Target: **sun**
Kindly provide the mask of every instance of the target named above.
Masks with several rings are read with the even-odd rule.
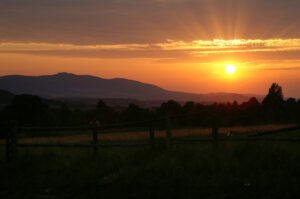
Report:
[[[236,66],[232,65],[233,64],[228,64],[227,66],[226,64],[225,70],[228,75],[233,75],[234,74],[236,70]]]

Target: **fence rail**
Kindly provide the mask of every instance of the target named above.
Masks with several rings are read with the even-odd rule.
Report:
[[[98,148],[105,147],[127,147],[150,146],[152,150],[156,148],[155,129],[155,122],[165,121],[165,129],[166,135],[165,142],[166,148],[170,148],[176,144],[186,144],[209,143],[213,144],[214,151],[217,151],[218,146],[218,142],[245,142],[254,141],[277,142],[300,142],[300,138],[296,139],[286,138],[276,139],[278,138],[254,138],[256,137],[290,131],[296,130],[300,129],[300,125],[292,127],[275,130],[267,131],[260,133],[252,134],[245,138],[234,138],[230,137],[226,138],[219,138],[218,133],[218,128],[216,120],[212,120],[212,131],[211,138],[203,139],[195,139],[197,138],[189,139],[183,138],[179,139],[172,136],[172,124],[171,119],[181,117],[183,116],[173,116],[173,118],[169,115],[165,118],[147,120],[136,122],[125,123],[113,125],[112,124],[106,125],[102,125],[96,124],[87,126],[69,127],[19,127],[15,125],[11,128],[7,134],[5,141],[6,157],[7,161],[13,160],[16,156],[17,148],[34,147],[64,147],[68,148],[72,147],[85,148],[92,148],[94,154],[98,154]],[[32,131],[39,131],[43,132],[56,131],[91,131],[92,138],[91,143],[84,143],[86,144],[78,143],[29,143],[31,144],[23,143],[17,143],[17,137],[18,133],[22,132],[24,133]],[[149,142],[131,143],[108,143],[110,144],[99,143],[98,136],[105,129],[118,128],[134,126],[141,124],[145,124],[149,126]]]
[[[267,135],[281,133],[291,131],[298,130],[300,129],[300,125],[297,125],[297,126],[285,128],[274,130],[267,131],[260,133],[249,135],[249,137],[257,137]]]
[[[120,144],[92,144],[68,143],[63,143],[65,144],[59,143],[33,143],[31,144],[18,144],[15,146],[20,147],[57,147],[77,147],[82,148],[107,147],[130,147],[145,146],[150,145],[147,143],[140,143],[128,144],[124,143]]]
[[[85,130],[91,130],[95,129],[100,130],[106,129],[117,128],[128,127],[141,124],[147,124],[151,122],[164,121],[161,119],[154,119],[152,120],[146,120],[142,121],[125,123],[117,124],[96,125],[81,126],[73,127],[19,127],[18,130],[21,131],[62,131],[68,131]]]

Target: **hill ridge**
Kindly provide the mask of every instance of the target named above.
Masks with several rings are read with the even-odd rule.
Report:
[[[123,78],[117,78],[107,79],[90,75],[77,75],[72,73],[60,72],[53,75],[26,76],[24,75],[9,75],[0,77],[0,89],[6,90],[15,94],[22,94],[24,93],[38,95],[42,97],[49,98],[83,97],[86,98],[109,98],[132,99],[147,101],[148,100],[171,100],[171,99],[179,101],[195,101],[199,102],[203,101],[207,102],[208,101],[220,102],[224,101],[233,101],[235,100],[239,102],[248,100],[252,95],[247,95],[235,93],[222,93],[200,94],[174,91],[170,91],[162,88],[156,85]]]

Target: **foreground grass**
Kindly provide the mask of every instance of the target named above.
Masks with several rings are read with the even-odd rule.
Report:
[[[3,149],[1,150],[0,169],[0,198],[115,198],[241,198],[295,198],[300,195],[300,143],[267,143],[263,142],[247,143],[225,143],[219,145],[218,153],[214,153],[211,144],[183,145],[177,145],[166,151],[163,141],[159,142],[156,150],[152,151],[149,147],[127,148],[100,148],[98,156],[92,156],[91,149],[36,148],[26,149],[19,149],[17,158],[14,162],[8,163],[4,162]],[[295,134],[300,132],[292,132]]]

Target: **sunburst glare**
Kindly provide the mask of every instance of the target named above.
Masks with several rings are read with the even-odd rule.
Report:
[[[233,75],[236,71],[236,66],[235,66],[232,64],[228,64],[227,66],[226,64],[225,70],[228,75]]]

